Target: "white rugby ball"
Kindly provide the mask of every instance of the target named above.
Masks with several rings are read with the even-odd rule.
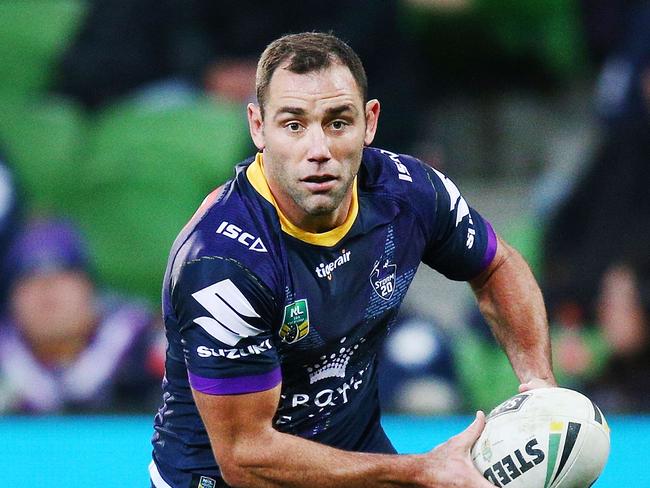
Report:
[[[609,427],[600,409],[587,397],[573,390],[562,388],[540,388],[516,395],[494,408],[488,415],[485,429],[471,450],[472,460],[483,476],[496,486],[512,488],[589,488],[600,475],[608,458],[610,447]]]

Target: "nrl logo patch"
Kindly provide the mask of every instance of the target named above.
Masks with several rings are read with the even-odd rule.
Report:
[[[216,481],[213,479],[202,475],[199,481],[198,488],[215,488],[216,486]]]
[[[380,260],[376,261],[370,276],[370,281],[376,294],[381,298],[389,301],[393,294],[395,288],[396,272],[396,264],[391,264],[388,259],[384,261]]]
[[[285,305],[283,322],[279,332],[280,339],[289,344],[292,344],[304,338],[309,332],[309,317],[307,299],[300,299],[286,306]]]

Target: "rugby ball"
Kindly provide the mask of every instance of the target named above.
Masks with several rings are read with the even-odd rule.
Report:
[[[600,409],[587,397],[573,390],[562,388],[539,388],[515,395],[495,408],[489,413],[484,431],[472,448],[471,455],[473,462],[486,479],[497,487],[520,488],[589,488],[601,474],[608,457],[610,448],[609,427]]]

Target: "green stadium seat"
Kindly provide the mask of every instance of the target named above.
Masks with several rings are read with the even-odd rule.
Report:
[[[193,101],[167,106],[154,106],[131,101],[110,108],[101,113],[89,133],[85,169],[80,178],[84,182],[82,202],[74,212],[88,235],[100,276],[109,285],[150,298],[157,303],[159,299],[163,272],[170,247],[176,235],[208,193],[233,175],[233,167],[248,151],[248,133],[243,108],[202,98]]]
[[[78,26],[85,11],[86,3],[80,0],[1,0],[0,5],[0,87],[0,100],[28,98],[49,88],[53,72],[52,68],[57,58],[70,41]]]
[[[78,177],[78,157],[85,128],[85,115],[81,107],[69,100],[60,98],[39,98],[29,102],[0,103],[0,142],[15,170],[18,182],[25,197],[28,208],[34,211],[64,212],[75,204],[74,200],[80,183]]]
[[[19,183],[24,193],[28,208],[37,211],[62,211],[71,203],[74,193],[69,190],[74,179],[76,159],[84,123],[84,116],[80,108],[71,101],[44,97],[51,85],[54,64],[77,30],[86,8],[86,2],[79,0],[2,0],[0,6],[0,143],[15,169]]]

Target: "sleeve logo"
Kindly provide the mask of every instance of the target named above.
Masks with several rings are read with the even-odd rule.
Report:
[[[237,226],[226,221],[223,220],[215,232],[234,240],[247,247],[249,250],[262,253],[268,252],[260,238],[256,237]]]
[[[300,299],[286,306],[284,310],[284,316],[282,325],[279,331],[279,335],[282,340],[288,344],[292,344],[304,338],[309,332],[309,316],[307,299]]]
[[[450,197],[450,213],[457,209],[455,224],[456,228],[465,216],[469,216],[469,223],[470,225],[467,230],[467,235],[465,245],[469,250],[474,246],[476,232],[473,227],[474,223],[471,216],[468,204],[467,203],[454,183],[442,173],[434,168],[435,173],[437,174],[443,183]]]
[[[441,180],[445,187],[450,197],[450,207],[449,211],[453,212],[458,206],[456,218],[456,227],[460,223],[465,216],[470,215],[470,211],[468,205],[455,184],[448,178],[445,175],[434,168],[435,172]]]
[[[379,149],[379,152],[388,156],[395,165],[397,169],[398,173],[398,179],[411,182],[413,181],[408,169],[400,160],[398,154],[392,152],[384,149]]]
[[[200,326],[211,336],[228,345],[235,346],[241,339],[258,335],[264,331],[249,324],[245,318],[256,318],[260,317],[246,298],[230,279],[222,280],[192,294],[192,297],[210,313],[211,317],[204,316],[196,318],[194,322]]]

